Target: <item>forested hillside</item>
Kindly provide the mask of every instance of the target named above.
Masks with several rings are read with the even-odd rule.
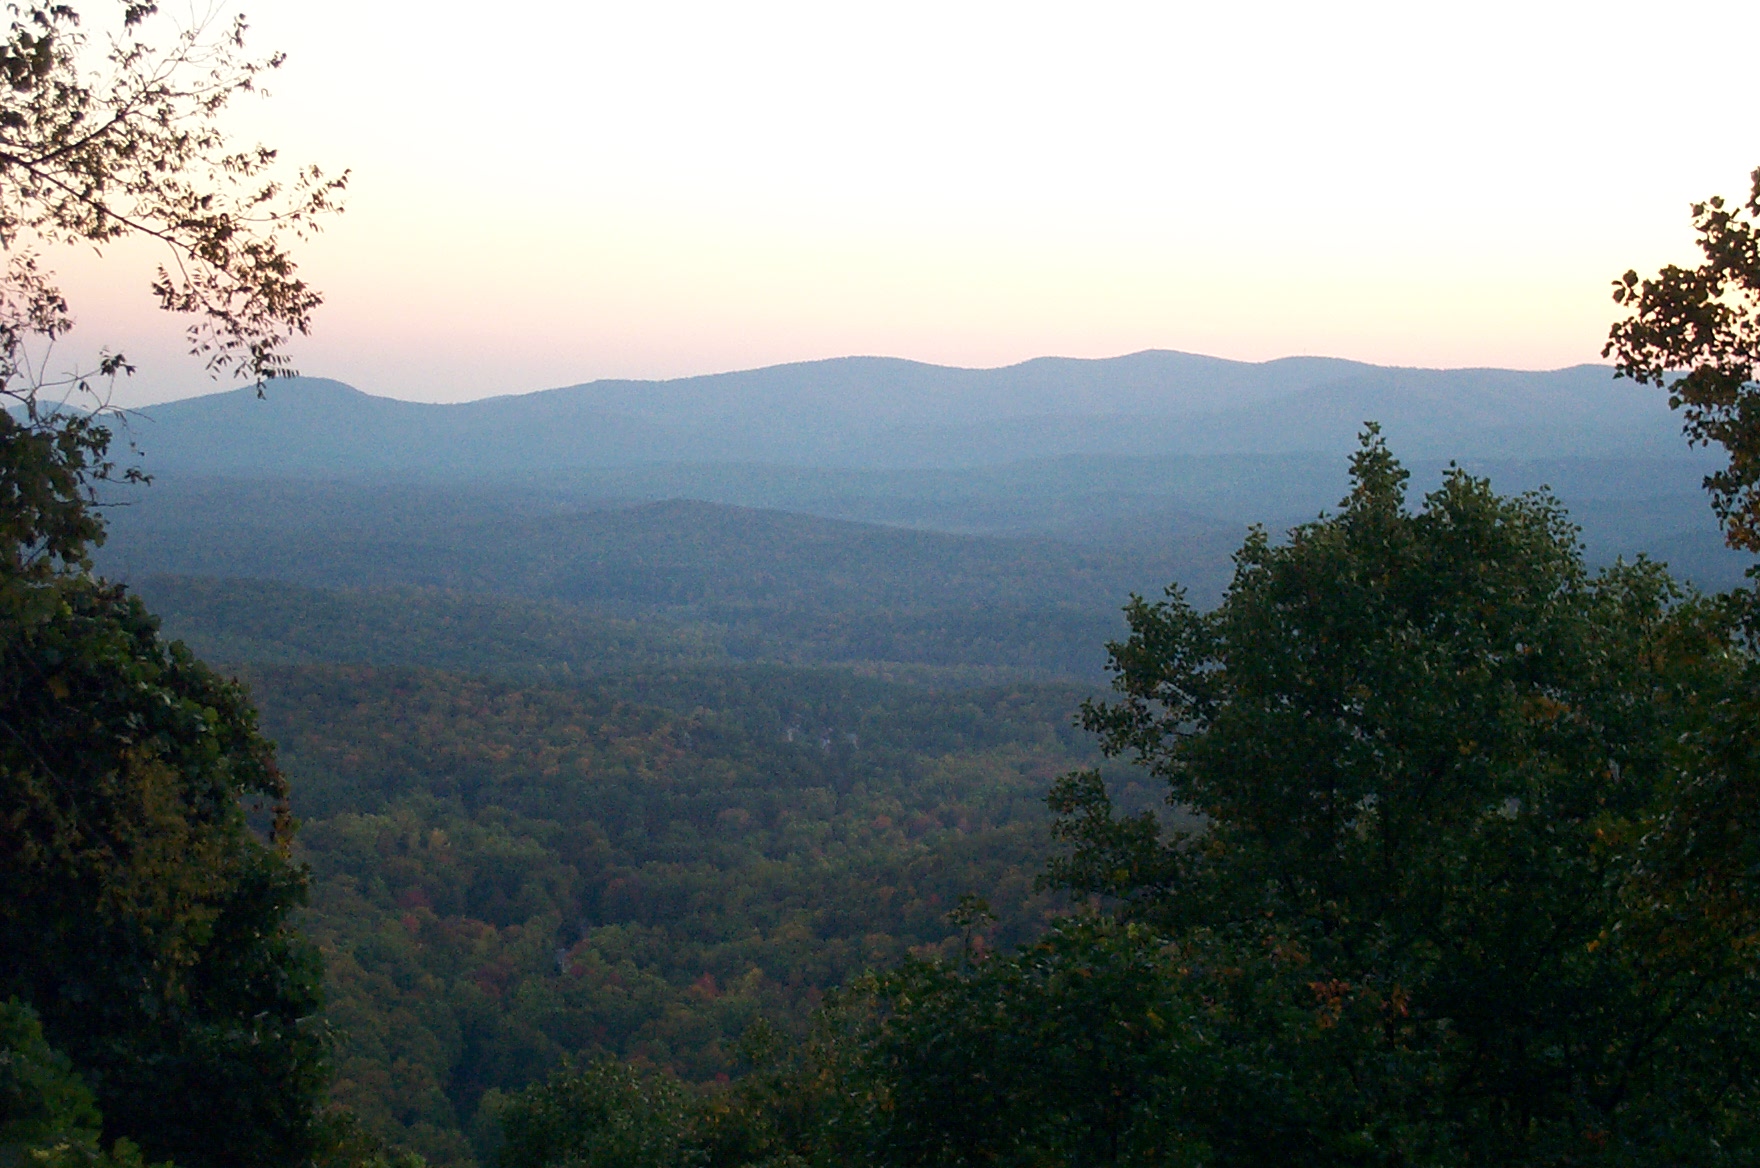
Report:
[[[1235,534],[1145,555],[1043,540],[958,536],[684,501],[523,517],[501,515],[490,497],[400,520],[376,512],[367,494],[345,495],[352,506],[316,514],[283,485],[258,509],[249,491],[208,497],[199,512],[176,510],[171,493],[120,524],[102,560],[108,569],[165,601],[178,631],[216,648],[227,638],[277,638],[270,625],[295,629],[299,638],[329,635],[392,644],[366,612],[387,607],[368,590],[398,589],[414,607],[390,620],[419,639],[440,641],[441,606],[455,612],[465,593],[485,616],[493,596],[505,598],[505,616],[494,619],[535,658],[571,649],[540,649],[516,624],[550,625],[565,640],[599,639],[615,655],[676,654],[685,645],[742,660],[895,664],[946,669],[1003,670],[1017,676],[1098,678],[1104,641],[1122,630],[1117,604],[1132,591],[1154,592],[1188,568],[1215,581]],[[202,578],[259,578],[305,585],[306,591],[238,585],[152,582],[162,572]],[[313,588],[347,589],[349,600],[321,600]],[[653,632],[650,646],[636,648],[637,626]],[[327,659],[390,660],[383,656],[326,655]]]
[[[402,666],[530,678],[571,678],[635,668],[728,660],[719,630],[648,620],[619,619],[565,603],[422,588],[318,589],[263,579],[149,576],[136,582],[134,589],[163,621],[166,634],[183,639],[206,660],[268,664],[347,663]]]
[[[139,588],[166,626],[208,658],[241,668],[288,774],[314,887],[306,924],[326,955],[339,1073],[336,1094],[377,1133],[440,1164],[478,1163],[499,1138],[492,1117],[502,1097],[549,1073],[564,1055],[621,1057],[701,1083],[743,1070],[736,1048],[756,1019],[799,1037],[825,991],[910,954],[942,953],[959,932],[947,916],[962,895],[982,893],[1000,918],[986,943],[1015,944],[1035,936],[1062,902],[1035,883],[1049,851],[1043,795],[1057,775],[1096,757],[1072,715],[1092,686],[984,684],[1030,671],[1002,654],[1021,645],[1040,655],[1056,629],[1011,615],[996,598],[1092,586],[1029,561],[983,579],[1001,561],[986,542],[756,515],[805,546],[799,552],[731,539],[705,549],[625,511],[609,517],[657,551],[699,556],[748,588],[774,586],[794,624],[774,633],[781,652],[814,653],[795,605],[853,623],[862,612],[896,644],[924,620],[909,594],[908,552],[924,547],[951,560],[993,610],[953,609],[994,628],[936,664],[845,650],[853,670],[739,663],[737,627],[638,608],[436,588],[326,589],[210,577],[146,578]],[[1098,621],[1068,638],[1090,655],[1110,629]],[[924,573],[923,596],[955,601],[958,588]],[[467,544],[436,570],[469,573]],[[1153,804],[1147,787],[1127,784],[1126,801]],[[1038,545],[1001,543],[1012,555],[1047,555]],[[785,572],[791,553],[820,575]],[[1092,562],[1057,550],[1068,573]],[[1041,672],[1076,672],[1052,657]],[[334,558],[314,570],[343,575]]]

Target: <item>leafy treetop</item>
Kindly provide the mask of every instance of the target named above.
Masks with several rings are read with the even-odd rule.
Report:
[[[158,240],[169,252],[151,287],[162,308],[195,317],[189,329],[192,348],[213,369],[260,379],[287,372],[284,341],[307,330],[321,296],[299,277],[286,242],[309,234],[336,204],[348,176],[328,177],[315,165],[280,175],[275,151],[261,145],[237,150],[218,124],[224,110],[282,62],[279,55],[257,60],[244,55],[245,22],[239,17],[217,35],[203,24],[170,31],[164,43],[152,43],[156,3],[122,0],[120,28],[99,53],[91,44],[70,4],[15,1],[0,52],[0,246],[7,251],[7,269],[0,277],[0,387],[26,405],[45,380],[25,346],[34,338],[51,342],[72,326],[68,305],[38,260],[36,245],[76,242],[102,245],[133,236]],[[112,375],[126,366],[113,354],[103,359],[97,372]],[[102,67],[87,68],[95,54]]]
[[[1617,374],[1668,389],[1671,407],[1685,410],[1687,436],[1697,445],[1720,444],[1728,453],[1729,465],[1705,480],[1731,547],[1760,552],[1760,232],[1760,170],[1752,172],[1752,192],[1745,203],[1731,204],[1717,196],[1692,206],[1691,213],[1704,261],[1695,269],[1670,264],[1650,279],[1630,270],[1614,283],[1613,299],[1631,314],[1613,326],[1602,356],[1615,356]]]

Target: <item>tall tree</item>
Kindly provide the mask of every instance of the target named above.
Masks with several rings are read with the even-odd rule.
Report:
[[[186,1165],[295,1164],[310,1156],[323,1077],[321,1036],[313,1029],[320,967],[289,925],[306,879],[289,857],[285,787],[243,692],[158,636],[156,623],[136,599],[92,576],[88,551],[104,534],[93,498],[104,480],[133,474],[112,461],[100,380],[128,371],[121,355],[97,354],[85,369],[54,374],[46,362],[73,319],[44,259],[46,248],[148,237],[168,250],[151,286],[162,307],[192,317],[188,339],[212,370],[261,380],[286,371],[285,340],[307,329],[319,296],[300,279],[286,247],[333,208],[342,183],[309,168],[279,179],[273,150],[235,148],[218,127],[221,113],[279,61],[244,56],[242,20],[226,28],[166,28],[150,1],[124,0],[107,13],[115,29],[96,45],[68,3],[14,3],[0,49],[0,328],[0,438],[0,999],[15,996],[33,1006],[48,1044],[66,1055],[102,1110],[105,1133]]]
[[[1629,314],[1613,326],[1603,355],[1615,355],[1618,373],[1667,390],[1671,406],[1685,411],[1687,437],[1697,444],[1723,446],[1729,464],[1705,481],[1731,547],[1760,552],[1760,169],[1755,169],[1745,204],[1713,197],[1690,208],[1703,260],[1695,269],[1672,265],[1641,281],[1634,270],[1615,281],[1614,298]],[[1721,597],[1725,619],[1736,636],[1740,668],[1728,672],[1722,684],[1693,694],[1691,720],[1678,736],[1683,755],[1675,806],[1652,825],[1651,898],[1673,923],[1673,933],[1752,938],[1760,934],[1760,659],[1760,588],[1750,587]]]

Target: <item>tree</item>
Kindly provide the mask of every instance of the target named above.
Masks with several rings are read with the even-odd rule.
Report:
[[[121,26],[95,51],[72,4],[13,1],[0,53],[0,287],[0,404],[0,510],[0,616],[19,616],[27,591],[52,577],[86,573],[85,549],[102,541],[103,526],[91,507],[97,486],[115,476],[139,480],[139,472],[112,462],[104,385],[132,370],[122,355],[104,350],[84,369],[58,373],[50,367],[54,346],[74,324],[69,306],[43,261],[42,249],[71,243],[98,247],[131,237],[159,241],[168,253],[150,285],[162,308],[188,316],[191,347],[215,374],[236,373],[258,382],[290,372],[283,347],[291,335],[307,333],[321,296],[300,278],[287,244],[316,231],[346,185],[347,174],[329,179],[315,166],[282,176],[271,148],[235,149],[219,127],[221,114],[281,61],[244,56],[242,17],[216,35],[204,25],[167,31],[168,43],[158,47],[145,38],[159,27],[154,0],[119,0],[109,7]]]
[[[167,30],[168,43],[158,48],[145,38],[157,29],[154,0],[122,0],[113,7],[121,25],[101,54],[102,69],[90,71],[91,46],[72,5],[13,2],[10,27],[0,49],[0,240],[9,255],[0,315],[0,381],[16,398],[44,388],[40,366],[31,367],[24,345],[31,339],[53,340],[71,325],[66,303],[41,266],[34,247],[76,242],[98,246],[133,236],[158,240],[169,252],[151,285],[163,309],[195,317],[188,329],[192,347],[214,369],[260,378],[287,371],[283,343],[291,334],[306,332],[321,297],[300,278],[284,241],[313,231],[347,182],[309,166],[281,178],[275,151],[261,146],[237,150],[220,129],[218,117],[282,59],[252,60],[243,54],[245,24],[241,16],[216,36],[205,25]],[[100,372],[120,370],[113,357]]]
[[[1042,939],[1013,953],[960,964],[916,959],[859,983],[838,1002],[846,1035],[834,1066],[838,1107],[826,1107],[820,1146],[831,1163],[898,1165],[1176,1163],[1163,1118],[1171,1085],[1179,1079],[1185,1033],[1174,1024],[1186,1009],[1164,939],[1151,929],[1100,919],[1070,918],[1056,924]]]
[[[1614,297],[1630,314],[1613,326],[1603,355],[1615,355],[1618,374],[1667,389],[1671,407],[1685,410],[1690,441],[1723,446],[1729,465],[1705,480],[1730,547],[1760,552],[1760,169],[1755,169],[1747,203],[1732,205],[1716,196],[1690,208],[1704,261],[1695,269],[1669,265],[1653,278],[1641,280],[1633,270],[1615,282]],[[1651,895],[1680,929],[1746,938],[1760,935],[1760,659],[1760,589],[1748,588],[1720,597],[1725,622],[1741,646],[1740,667],[1693,696],[1690,720],[1679,735],[1683,759],[1675,804],[1652,825]]]
[[[94,1140],[99,1117],[90,1092],[72,1071],[67,1058],[47,1045],[34,1012],[14,999],[0,1004],[0,1163],[8,1162],[16,1152]]]
[[[1760,1043],[1750,938],[1665,874],[1698,824],[1691,802],[1698,696],[1722,692],[1742,672],[1715,605],[1680,597],[1661,569],[1643,562],[1589,575],[1562,512],[1544,496],[1499,499],[1485,483],[1453,471],[1415,514],[1404,507],[1406,475],[1372,431],[1352,463],[1353,489],[1337,515],[1296,528],[1282,546],[1255,532],[1237,556],[1236,579],[1219,609],[1200,615],[1179,596],[1129,606],[1130,638],[1111,647],[1119,698],[1084,707],[1108,754],[1129,756],[1167,782],[1170,800],[1203,816],[1202,831],[1166,838],[1152,816],[1116,819],[1097,774],[1065,778],[1051,797],[1070,850],[1050,875],[1077,894],[1106,898],[1115,917],[1156,934],[1169,1001],[1137,1015],[1138,1034],[1170,1028],[1122,1141],[1224,1162],[1386,1163],[1744,1162],[1760,1147],[1752,1085]],[[893,1007],[900,1020],[938,999],[919,987]],[[1020,1033],[1072,1009],[1018,1012]],[[1054,1065],[1051,1050],[1011,1052],[1015,1065]]]
[[[1641,280],[1634,269],[1614,282],[1614,301],[1630,310],[1628,317],[1613,326],[1602,356],[1615,356],[1617,374],[1667,389],[1671,407],[1684,410],[1687,436],[1697,445],[1718,444],[1728,453],[1729,466],[1707,478],[1706,485],[1731,547],[1760,552],[1760,330],[1760,170],[1752,172],[1752,191],[1746,203],[1732,206],[1719,196],[1691,206],[1691,214],[1704,260],[1696,269],[1667,265],[1654,277]]]
[[[163,24],[150,0],[115,5],[116,30],[95,48],[67,3],[12,3],[0,53],[0,362],[0,454],[0,998],[15,996],[33,1008],[46,1042],[66,1057],[102,1112],[106,1140],[122,1137],[186,1165],[297,1164],[312,1154],[324,1081],[322,1036],[313,1027],[321,976],[315,953],[291,928],[306,876],[290,859],[286,788],[242,689],[157,637],[157,624],[136,599],[92,576],[89,551],[104,535],[95,493],[107,479],[140,476],[112,461],[101,379],[129,371],[120,354],[100,353],[84,372],[54,373],[48,362],[73,318],[43,259],[43,249],[73,243],[101,246],[130,236],[159,240],[169,254],[151,284],[162,308],[191,316],[190,345],[214,371],[262,380],[287,372],[284,342],[307,329],[320,297],[301,280],[284,244],[315,228],[343,186],[310,167],[280,180],[273,150],[233,148],[219,129],[218,116],[276,63],[244,57],[242,20],[225,29],[169,29],[162,47],[149,40]]]
[[[298,1163],[310,1151],[315,1115],[326,1082],[322,1038],[312,1017],[320,1005],[321,971],[315,952],[292,930],[291,915],[305,897],[305,871],[290,860],[286,787],[241,686],[217,677],[180,646],[159,641],[156,621],[119,587],[77,578],[53,589],[54,611],[0,629],[0,990],[32,1004],[51,1042],[70,1057],[97,1097],[108,1138],[128,1137],[152,1156],[190,1165]],[[268,837],[251,829],[252,805]]]

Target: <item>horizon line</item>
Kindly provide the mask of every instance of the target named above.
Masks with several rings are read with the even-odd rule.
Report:
[[[264,382],[265,391],[282,381],[328,381],[368,397],[423,405],[457,406],[607,385],[667,385],[810,366],[857,362],[888,363],[961,373],[995,373],[1047,362],[1095,365],[1155,355],[1182,357],[1243,367],[1261,367],[1300,361],[1327,362],[1378,370],[1433,373],[1462,372],[1492,372],[1551,374],[1586,368],[1615,368],[1594,361],[1534,369],[1492,365],[1410,365],[1386,364],[1321,354],[1300,353],[1254,361],[1167,348],[1149,348],[1102,357],[1080,357],[1046,354],[998,365],[976,366],[953,365],[889,355],[859,353],[782,362],[669,377],[604,377],[531,389],[500,392],[453,400],[399,397],[373,392],[336,377],[297,370]],[[171,398],[123,410],[129,413],[143,412],[158,407],[243,392],[255,393],[256,385],[244,384]]]

